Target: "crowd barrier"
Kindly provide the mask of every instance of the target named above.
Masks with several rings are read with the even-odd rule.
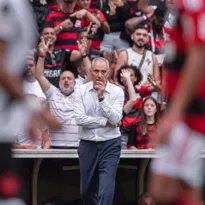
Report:
[[[32,172],[32,205],[38,205],[38,177],[40,168],[43,160],[50,159],[48,158],[66,159],[64,158],[77,159],[78,157],[77,150],[71,149],[60,149],[38,150],[27,150],[13,149],[13,158],[17,158],[26,159],[31,158],[35,159],[35,161]],[[150,150],[122,150],[121,153],[121,159],[140,159],[140,165],[137,167],[133,165],[119,165],[119,168],[132,169],[138,169],[138,173],[137,188],[138,194],[141,194],[144,190],[145,175],[150,160],[153,158],[159,157],[154,150],[148,149]],[[67,170],[72,170],[79,169],[79,166],[72,166],[72,165],[65,168]],[[205,158],[205,150],[203,150],[200,155],[201,158]]]

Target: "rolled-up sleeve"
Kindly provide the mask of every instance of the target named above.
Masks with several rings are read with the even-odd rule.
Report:
[[[103,114],[112,125],[116,125],[120,122],[122,118],[122,114],[124,99],[124,93],[122,89],[117,89],[119,90],[116,96],[114,103],[112,105],[105,99],[99,103],[102,110]]]
[[[76,122],[79,126],[83,126],[84,127],[93,129],[97,128],[104,127],[106,126],[107,120],[105,117],[93,117],[86,115],[84,106],[83,101],[83,97],[81,93],[80,87],[78,88],[77,88],[75,92],[74,105],[74,112],[76,120]]]

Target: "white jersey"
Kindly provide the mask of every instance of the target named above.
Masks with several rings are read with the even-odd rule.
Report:
[[[32,11],[28,2],[28,0],[0,0],[0,41],[6,42],[6,48],[5,52],[6,58],[6,66],[8,70],[12,75],[17,76],[21,76],[25,64],[29,48],[32,48],[34,45],[36,32],[35,25],[36,24],[34,19],[32,16]],[[26,117],[22,108],[20,108],[20,104],[17,104],[9,106],[9,97],[5,90],[0,85],[0,127],[1,131],[0,138],[2,139],[9,140],[8,137],[11,137],[18,127],[20,128],[25,122],[18,119],[22,119],[26,120]],[[17,125],[13,127],[14,123]],[[12,127],[14,129],[9,129]]]
[[[153,74],[153,65],[154,67],[153,58],[153,53],[151,51],[147,50],[146,51],[146,55],[143,63],[140,69],[142,76],[143,77],[141,83],[142,85],[147,82],[148,73]],[[136,52],[131,48],[129,48],[125,51],[127,51],[127,55],[128,59],[127,64],[129,65],[133,65],[139,67],[140,64],[143,57],[143,54],[140,54]]]

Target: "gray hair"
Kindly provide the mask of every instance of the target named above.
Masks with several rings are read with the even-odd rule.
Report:
[[[105,62],[106,64],[106,66],[109,72],[110,68],[108,60],[103,57],[97,57],[93,59],[91,64],[91,68],[93,68],[94,64],[98,61]]]

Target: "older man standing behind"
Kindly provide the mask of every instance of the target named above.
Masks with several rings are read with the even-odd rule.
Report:
[[[39,50],[41,54],[38,59],[36,70],[36,77],[42,89],[46,96],[52,113],[58,120],[62,125],[62,129],[56,131],[51,129],[50,132],[51,148],[63,149],[74,148],[78,147],[79,141],[79,127],[77,126],[74,114],[73,103],[74,94],[75,86],[75,79],[74,74],[70,71],[63,71],[59,78],[59,89],[52,85],[47,79],[44,75],[44,69],[45,55],[47,51],[49,43],[45,44],[43,38],[39,46]],[[88,57],[84,57],[83,59],[84,63],[87,59],[87,67],[91,66]],[[82,46],[84,46],[86,51],[86,42],[82,42]],[[80,46],[80,43],[77,44]]]
[[[121,121],[124,98],[123,90],[119,87],[108,82],[109,70],[109,62],[105,59],[100,57],[94,59],[92,62],[91,73],[93,81],[83,85],[78,88],[75,93],[74,110],[77,124],[81,126],[80,139],[81,139],[78,151],[80,166],[80,174],[81,180],[80,184],[82,197],[85,205],[111,205],[113,200],[115,185],[115,180],[117,168],[120,158],[121,143],[120,138],[119,122]]]

